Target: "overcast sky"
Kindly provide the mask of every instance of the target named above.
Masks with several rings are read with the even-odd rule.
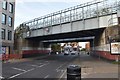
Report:
[[[16,0],[16,4],[15,17],[15,29],[20,24],[26,21],[42,16],[58,11],[64,9],[74,6],[84,3],[89,2],[94,0]]]

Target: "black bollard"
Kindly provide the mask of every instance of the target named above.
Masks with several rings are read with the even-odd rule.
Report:
[[[71,65],[67,67],[67,80],[81,80],[81,68],[79,66],[75,65]]]

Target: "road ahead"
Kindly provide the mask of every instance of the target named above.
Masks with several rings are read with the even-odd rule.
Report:
[[[21,62],[9,63],[4,63],[3,66],[3,73],[2,77],[7,78],[45,78],[43,79],[50,78],[63,78],[63,77],[66,73],[67,66],[71,64],[72,64],[72,62],[76,60],[76,59],[80,57],[81,56],[75,55],[66,55],[60,54],[58,55],[52,55],[46,56],[43,58],[39,57],[41,58],[37,58],[30,61]]]

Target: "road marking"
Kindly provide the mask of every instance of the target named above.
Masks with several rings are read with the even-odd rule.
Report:
[[[19,68],[12,67],[12,69],[13,69],[21,71],[27,71]]]
[[[66,70],[57,70],[57,72],[64,72]]]
[[[31,69],[18,74],[14,75],[8,78],[11,78],[9,79],[14,78],[25,73],[29,72],[34,70],[34,68]]]
[[[48,75],[43,78],[45,79],[49,77],[50,76]]]
[[[59,71],[59,67],[60,69],[63,65],[67,64],[67,62],[59,66],[56,70]]]
[[[48,64],[49,63],[38,66],[40,65],[32,65],[30,66],[37,67],[42,67]],[[41,64],[42,64],[42,63],[41,62]]]
[[[0,79],[4,79],[4,77],[0,76]]]
[[[14,78],[25,73],[29,72],[34,70],[36,68],[33,68],[31,69],[18,74],[14,75],[8,78],[11,78],[9,79]],[[49,64],[49,63],[45,64],[42,65],[37,67],[42,67]]]
[[[59,80],[61,80],[65,74],[66,73],[66,69],[63,74],[60,76]]]
[[[61,67],[63,66],[61,65],[55,70],[57,70]]]
[[[42,67],[49,64],[49,63],[45,64],[42,65],[37,67]]]
[[[40,67],[37,65],[30,65],[34,67]]]

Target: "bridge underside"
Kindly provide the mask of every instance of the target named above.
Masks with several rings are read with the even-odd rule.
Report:
[[[43,42],[41,41],[46,42],[53,43],[56,42],[54,43],[58,42],[60,43],[63,42],[69,42],[67,41],[71,42],[76,41],[76,42],[89,41],[93,40],[93,37],[95,37],[99,35],[103,32],[105,28],[102,28],[98,29],[87,30],[81,31],[73,32],[58,34],[44,36],[40,36],[28,38],[25,39],[35,41],[39,41]]]

